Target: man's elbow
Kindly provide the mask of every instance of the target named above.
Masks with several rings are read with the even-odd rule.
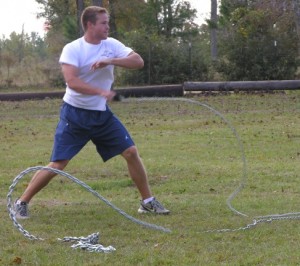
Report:
[[[140,69],[144,67],[144,61],[140,56],[140,59],[138,63],[137,69]]]
[[[75,89],[78,82],[79,81],[75,78],[67,78],[66,80],[65,78],[66,84],[67,84],[69,88]]]
[[[140,69],[144,67],[144,61],[142,57],[138,54],[135,54],[136,59],[135,62],[135,67],[136,69]]]
[[[140,69],[144,67],[144,61],[142,57],[137,53],[134,53],[134,51],[131,55],[133,60],[133,58],[135,59],[131,62],[134,62],[132,66],[133,69]]]

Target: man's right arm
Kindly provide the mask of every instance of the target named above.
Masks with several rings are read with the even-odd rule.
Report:
[[[87,83],[83,82],[78,76],[78,68],[72,65],[63,63],[61,66],[62,68],[62,72],[65,80],[68,85],[68,87],[79,93],[90,95],[99,95],[107,99],[108,100],[112,100],[115,95],[115,92],[111,91],[103,90],[92,86]]]

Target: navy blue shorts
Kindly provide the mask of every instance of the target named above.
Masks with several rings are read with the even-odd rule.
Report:
[[[53,149],[50,161],[53,162],[61,160],[70,160],[91,140],[95,145],[98,152],[104,161],[106,161],[115,156],[120,154],[128,148],[134,145],[134,142],[126,129],[116,116],[112,112],[107,105],[106,111],[100,111],[88,110],[74,107],[66,103],[63,103],[60,114],[60,120],[57,126],[54,141]]]

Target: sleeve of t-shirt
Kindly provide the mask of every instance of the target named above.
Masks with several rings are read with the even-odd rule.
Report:
[[[128,56],[133,50],[130,48],[124,45],[124,44],[117,40],[112,38],[112,41],[114,49],[114,54],[115,58],[123,58]]]
[[[79,66],[78,57],[76,52],[74,48],[74,44],[73,46],[72,43],[66,44],[62,51],[61,55],[59,59],[59,63],[61,64],[66,63],[64,64],[69,64],[74,66],[77,67]]]

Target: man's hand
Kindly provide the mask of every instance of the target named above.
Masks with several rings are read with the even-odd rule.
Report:
[[[100,95],[105,98],[108,100],[106,101],[112,101],[114,97],[116,94],[116,92],[112,91],[101,90],[101,91]]]
[[[139,69],[143,67],[144,66],[144,62],[140,55],[134,52],[131,52],[127,57],[121,58],[108,58],[97,61],[91,65],[91,70],[95,71],[94,70],[103,68],[109,65],[118,66],[116,67],[121,67],[129,69]]]
[[[112,59],[109,58],[105,59],[97,61],[93,64],[92,63],[91,70],[93,70],[93,71],[97,69],[107,67],[105,66],[111,65],[111,60]]]

